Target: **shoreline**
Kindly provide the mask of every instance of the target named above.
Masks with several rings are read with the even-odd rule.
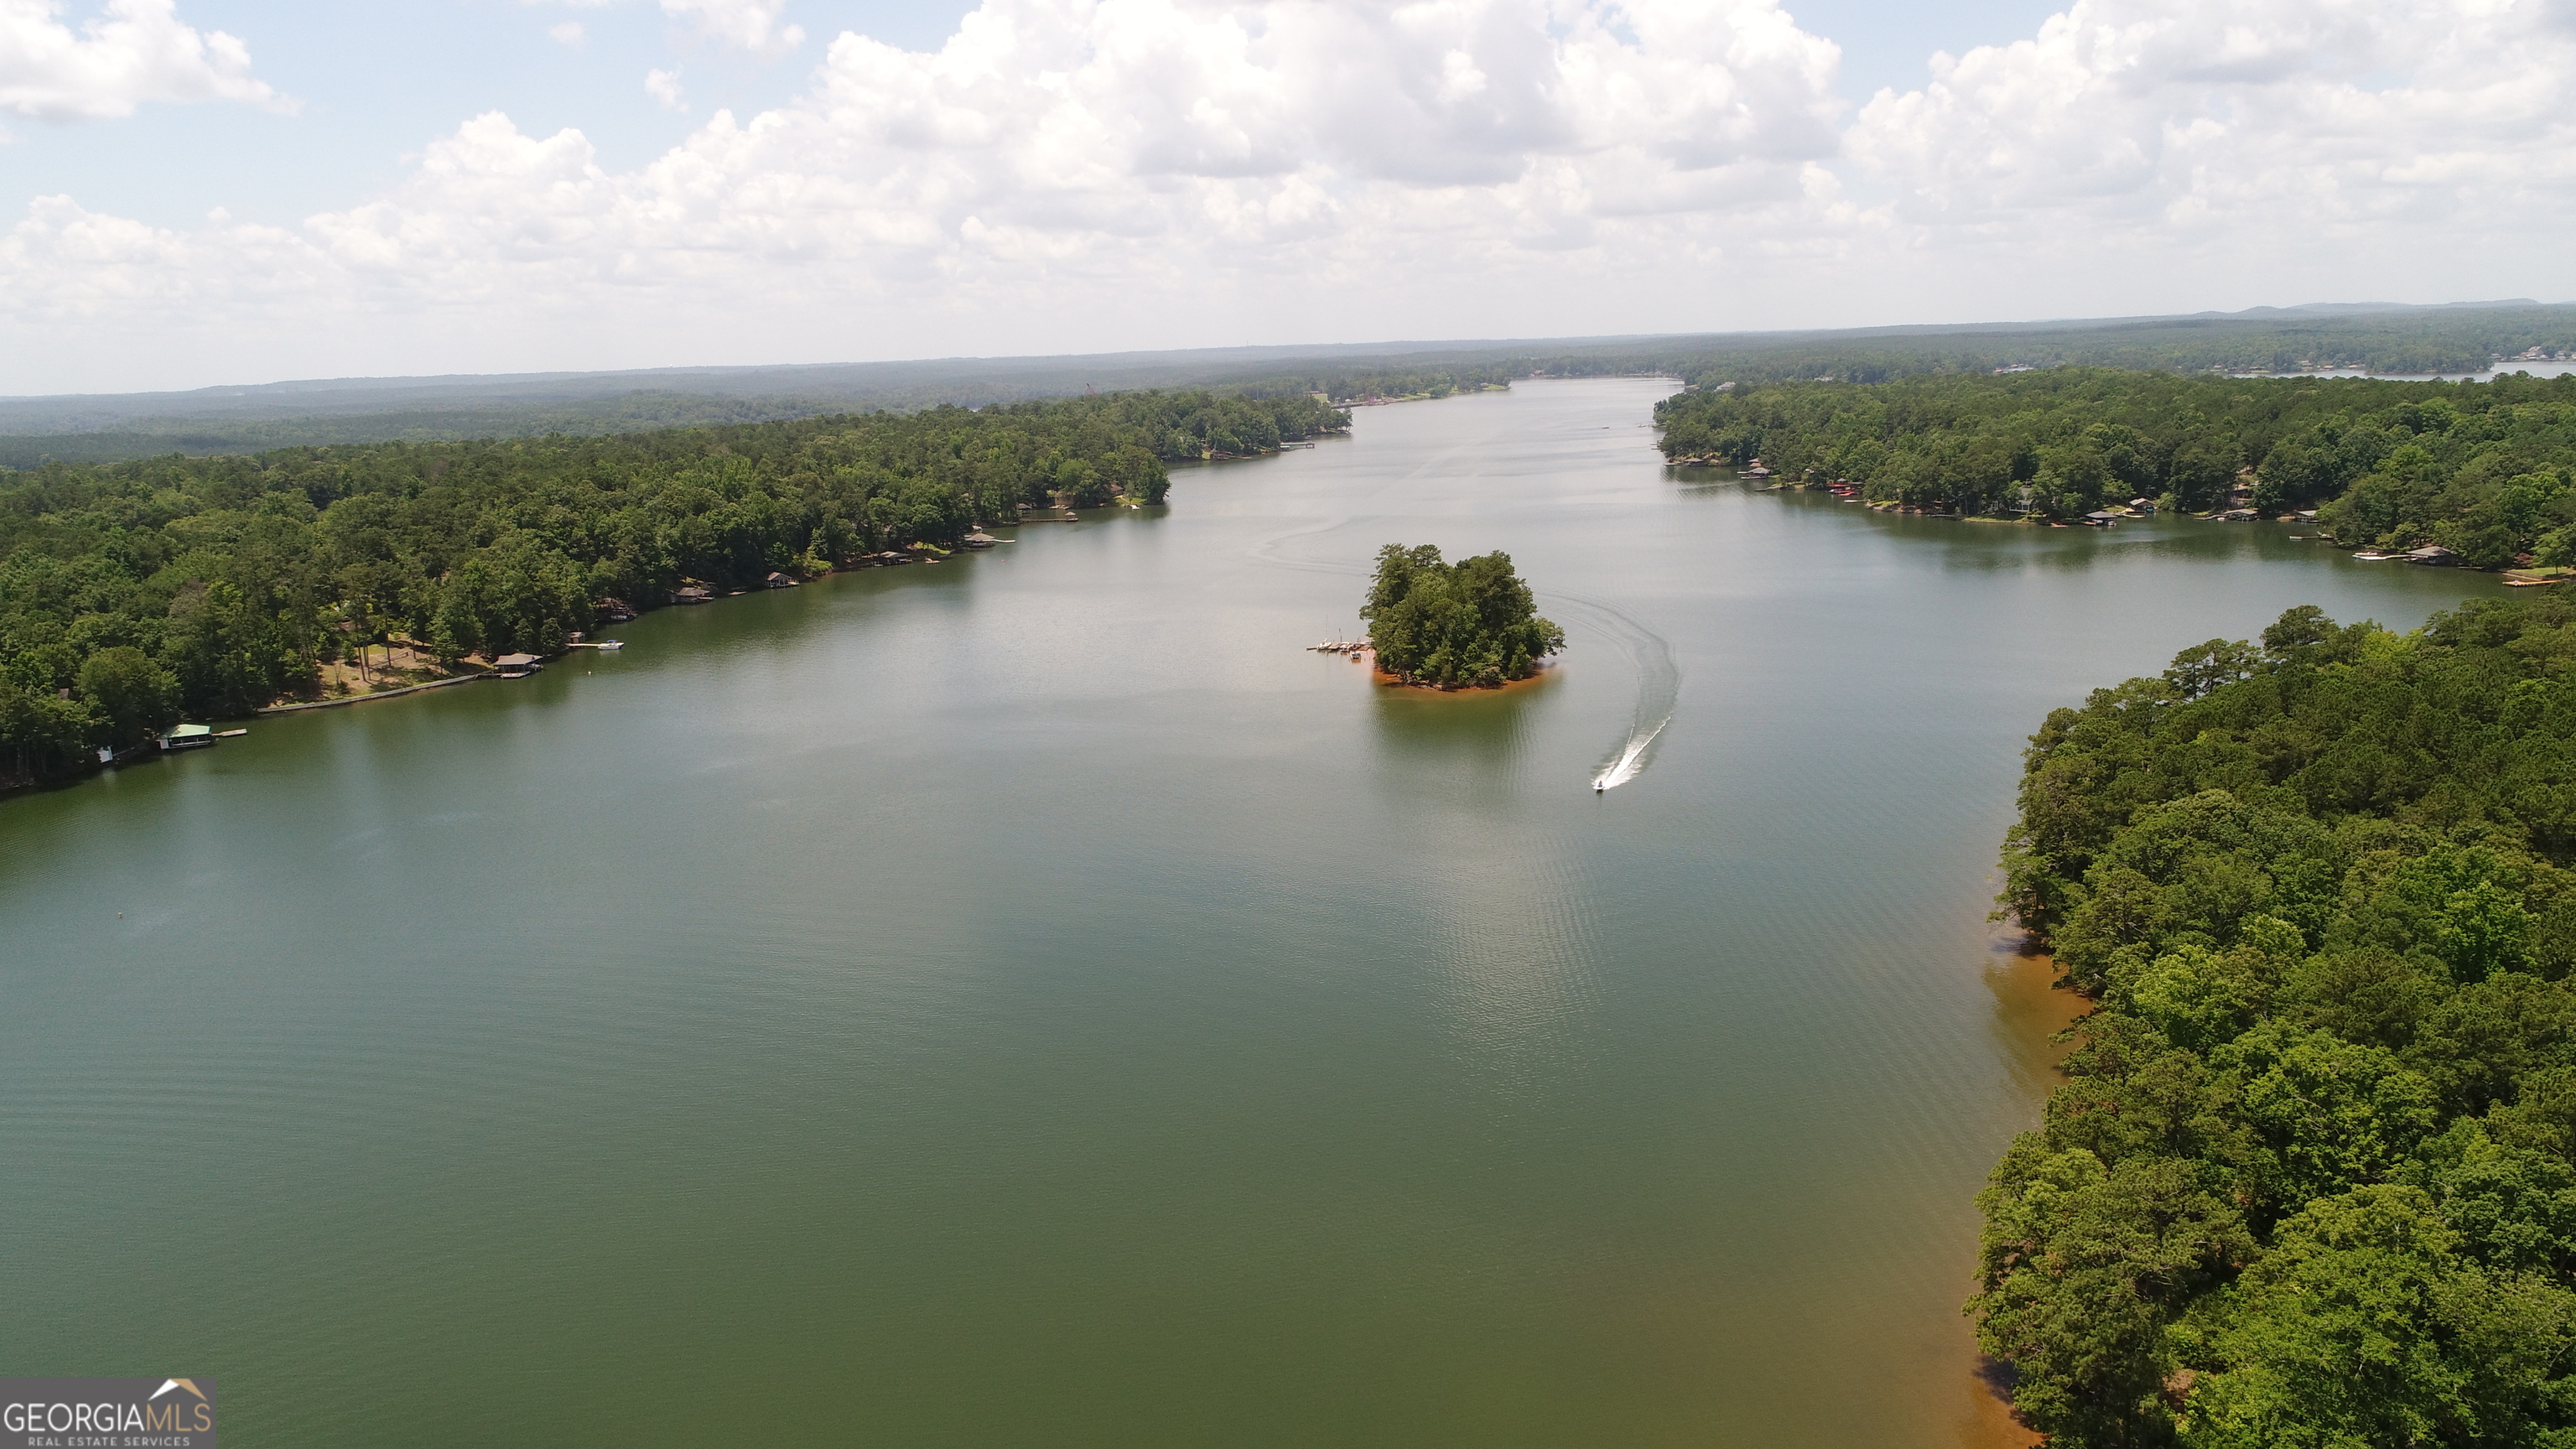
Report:
[[[1840,502],[1860,504],[1874,513],[1963,523],[2061,529],[2094,528],[2106,531],[2117,523],[2152,522],[2159,518],[2188,519],[2195,522],[2296,524],[2314,527],[2316,522],[2291,515],[2232,517],[2226,513],[2164,512],[2133,513],[2125,509],[2107,510],[2116,516],[2100,520],[2061,520],[2039,515],[1962,514],[1865,499],[1856,492],[1845,493],[1824,485],[1793,483],[1753,487],[1752,493],[1827,492]],[[2384,559],[2498,577],[2513,586],[2526,587],[2563,582],[2565,577],[2539,577],[2544,571],[2520,565],[2493,568],[2458,562],[2454,558],[2410,559],[2403,552],[2380,555]],[[2312,541],[2337,549],[2370,551],[2369,546],[2347,543],[2325,532],[2290,536],[2295,541]],[[1667,469],[1707,465],[1667,459]],[[1735,483],[1755,482],[1739,476]]]
[[[388,699],[485,678],[499,677],[492,670],[482,670],[383,690],[352,694],[339,697],[264,706],[253,711],[250,717],[264,717],[302,711],[349,706],[377,700]]]
[[[1380,668],[1372,656],[1368,662],[1372,684],[1382,688],[1408,690],[1424,694],[1448,696],[1496,696],[1538,685],[1553,679],[1558,671],[1555,665],[1543,663],[1536,667],[1531,675],[1523,679],[1506,681],[1496,685],[1471,685],[1443,686],[1410,681]]]
[[[1992,1003],[1995,1023],[2012,1048],[2005,1066],[2014,1081],[2034,1094],[2029,1127],[2037,1128],[2049,1097],[2068,1080],[2062,1066],[2075,1044],[2059,1038],[2065,1030],[2094,1010],[2097,1003],[2064,985],[2052,953],[2041,947],[2025,929],[2010,925],[1994,932],[1982,978]],[[2011,1399],[2012,1366],[1984,1355],[1969,1328],[1971,1410],[1960,1436],[1965,1449],[2040,1449],[2044,1437],[2021,1421]]]
[[[207,715],[210,721],[254,720],[394,699],[480,680],[506,677],[488,666],[474,667],[469,661],[480,656],[467,656],[466,671],[392,687],[310,699],[286,698],[242,712]],[[134,749],[100,761],[88,750],[70,769],[30,776],[0,775],[0,800],[39,790],[74,785],[145,758],[160,759],[165,752]],[[892,559],[880,554],[863,556],[795,581],[801,584],[902,564],[943,562],[993,546],[989,544],[939,551],[939,556],[920,556],[904,553]],[[682,603],[678,601],[645,612],[719,602],[725,599],[772,592],[774,586],[731,590]],[[592,646],[575,642],[559,653],[543,656],[547,664],[568,658],[574,650]],[[417,655],[417,645],[407,641],[399,647]],[[995,539],[996,543],[1013,542],[1017,539]],[[643,617],[640,613],[620,622]]]

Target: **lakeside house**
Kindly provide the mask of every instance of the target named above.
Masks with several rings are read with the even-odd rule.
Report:
[[[537,656],[526,653],[512,653],[501,656],[493,661],[494,671],[502,678],[522,678],[541,670],[543,666]]]

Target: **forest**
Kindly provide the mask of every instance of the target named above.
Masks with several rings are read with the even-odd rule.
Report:
[[[1536,614],[1534,593],[1517,575],[1508,555],[1499,551],[1447,563],[1436,546],[1387,544],[1379,551],[1376,571],[1360,616],[1371,624],[1370,641],[1379,669],[1407,683],[1443,688],[1490,688],[1532,676],[1540,659],[1565,647],[1562,629]]]
[[[1852,480],[1867,499],[1944,514],[2073,518],[2141,496],[2191,513],[2226,508],[2238,477],[2250,470],[2252,508],[2266,517],[2315,508],[2324,531],[2345,544],[2388,548],[2438,542],[2477,568],[2576,564],[2576,375],[2539,379],[2515,373],[2482,384],[2338,379],[2196,378],[2156,372],[2071,369],[2006,375],[1951,375],[1873,384],[1783,384],[1681,393],[1657,407],[1666,457],[1744,465],[1759,457],[1783,479]]]
[[[2063,1449],[2175,1444],[2215,1449],[2576,1443],[2576,788],[2576,600],[2472,601],[2406,635],[2294,608],[2252,642],[2214,640],[2181,652],[2161,677],[2134,679],[2049,716],[2029,746],[2002,902],[2093,1004],[2039,1129],[2015,1140],[1982,1194],[1981,1287],[1969,1306],[1985,1351],[2013,1366],[2017,1409]]]
[[[685,582],[743,588],[774,572],[815,575],[877,550],[953,542],[976,525],[1013,519],[1021,505],[1162,501],[1169,461],[1260,453],[1348,425],[1348,416],[1307,395],[1253,398],[1196,392],[1146,393],[588,437],[296,447],[261,454],[0,470],[0,770],[21,781],[71,768],[97,747],[125,747],[180,718],[240,714],[311,689],[320,664],[347,649],[402,636],[442,659],[522,650],[547,655],[593,625],[604,600],[651,608]]]

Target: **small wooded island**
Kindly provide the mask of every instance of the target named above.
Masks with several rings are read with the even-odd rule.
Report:
[[[1533,676],[1542,658],[1565,648],[1563,629],[1536,614],[1533,591],[1517,576],[1509,555],[1499,551],[1446,564],[1437,546],[1389,544],[1380,549],[1376,573],[1361,617],[1369,623],[1378,668],[1404,683],[1442,689],[1494,688]]]

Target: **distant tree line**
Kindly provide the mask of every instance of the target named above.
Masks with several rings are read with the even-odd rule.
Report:
[[[1803,380],[1867,383],[1934,374],[1991,373],[2000,368],[2113,368],[2190,373],[2301,373],[2327,369],[2359,369],[2382,374],[2479,372],[2535,349],[2561,358],[2576,352],[2576,306],[2512,304],[2493,307],[2307,315],[2178,317],[2050,325],[1901,329],[1879,334],[1783,336],[1762,345],[1742,345],[1671,359],[1670,370],[1697,385]]]
[[[0,768],[22,780],[63,769],[97,746],[127,746],[184,715],[237,714],[312,687],[319,665],[359,643],[405,635],[442,657],[560,649],[610,598],[649,608],[687,579],[739,588],[774,572],[811,573],[912,542],[952,543],[975,525],[1012,519],[1023,504],[1162,500],[1170,461],[1256,453],[1347,425],[1347,416],[1304,394],[1259,399],[1199,392],[1146,392],[896,415],[883,413],[610,436],[299,447],[260,454],[0,470]]]
[[[1881,382],[1903,377],[1990,373],[1999,367],[2109,367],[2203,373],[2362,367],[2381,372],[2470,372],[2533,350],[2576,355],[2576,306],[2504,305],[2414,311],[2186,317],[2031,325],[1940,327],[1436,346],[1414,352],[1227,365],[1175,353],[1142,358],[1006,359],[783,370],[758,382],[670,377],[664,386],[579,396],[600,378],[500,380],[457,390],[392,387],[383,406],[364,405],[364,391],[322,389],[309,395],[334,401],[305,415],[280,414],[306,392],[191,397],[158,402],[114,399],[19,399],[0,402],[0,466],[116,461],[169,453],[241,453],[315,444],[617,433],[1064,396],[1095,387],[1130,393],[1163,386],[1255,398],[1314,391],[1335,402],[1450,395],[1537,376],[1673,375],[1703,388],[1787,381]]]
[[[1933,376],[1879,384],[1778,384],[1679,394],[1657,407],[1666,455],[1744,465],[1758,456],[1782,478],[1855,481],[1869,499],[1946,512],[2074,517],[2142,495],[2191,512],[2225,507],[2242,470],[2253,470],[2250,505],[2265,516],[2317,507],[2323,527],[2346,543],[2396,546],[2438,541],[2478,567],[2506,567],[2527,554],[2542,563],[2576,563],[2576,376],[2511,375],[2480,384],[2361,380],[2196,378],[2154,372],[2072,369],[2001,376]]]
[[[2050,715],[2031,743],[2007,864],[2006,906],[2051,950],[2065,979],[2094,1000],[2040,1130],[2017,1138],[1984,1191],[1981,1285],[1971,1304],[1983,1346],[2017,1370],[2016,1406],[2061,1449],[2557,1445],[2576,1441],[2576,725],[2576,600],[2472,602],[2407,636],[2292,609],[2254,643],[2215,641],[2182,652],[2160,678],[2135,679]]]

